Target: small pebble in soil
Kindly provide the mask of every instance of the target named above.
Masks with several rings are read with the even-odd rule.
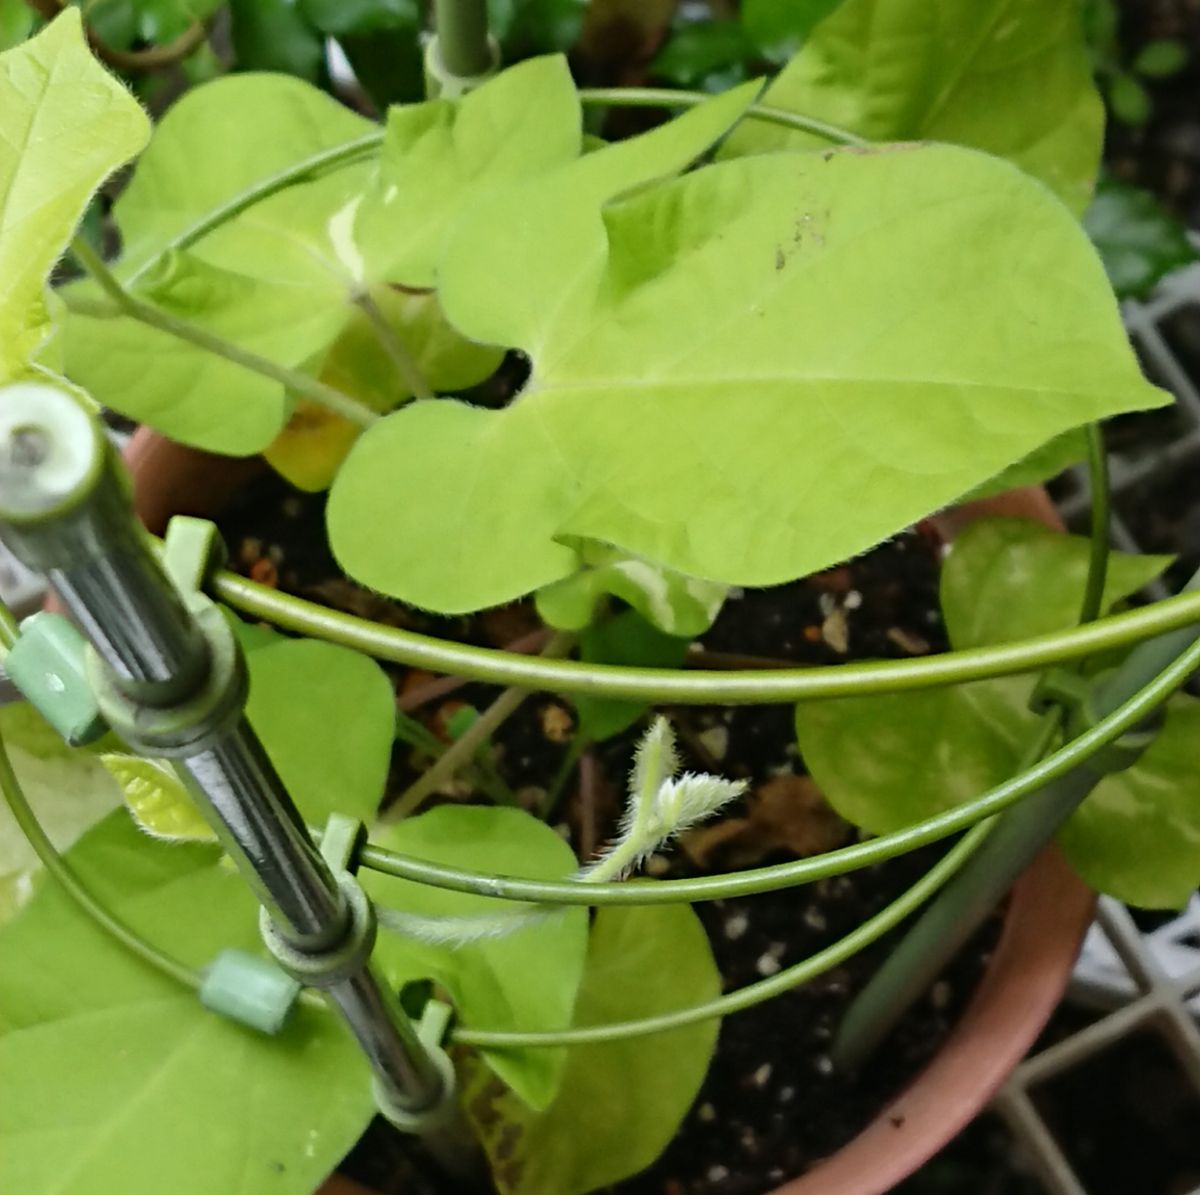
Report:
[[[723,760],[728,750],[729,740],[729,731],[727,726],[717,725],[706,729],[700,732],[697,737],[704,749],[717,761]]]
[[[768,977],[778,973],[781,968],[779,957],[770,950],[760,955],[755,964],[756,971],[763,977]]]
[[[730,915],[724,922],[724,936],[731,941],[735,941],[744,936],[749,925],[749,917],[745,912],[739,911]]]
[[[821,636],[824,642],[833,650],[839,654],[845,654],[849,648],[849,629],[847,617],[843,609],[836,608],[822,621]]]
[[[752,1075],[752,1081],[754,1085],[759,1088],[764,1088],[770,1080],[773,1070],[772,1064],[768,1062],[760,1066]]]
[[[728,1179],[730,1173],[727,1167],[718,1164],[710,1167],[707,1173],[708,1180],[713,1183],[721,1183]]]
[[[806,926],[817,933],[823,933],[827,928],[828,924],[826,916],[817,905],[813,904],[807,907],[803,915],[803,920]]]
[[[697,1118],[704,1123],[712,1123],[716,1118],[716,1110],[712,1104],[707,1102],[700,1105],[697,1110]]]

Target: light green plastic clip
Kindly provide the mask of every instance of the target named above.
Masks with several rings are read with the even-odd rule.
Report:
[[[85,745],[102,737],[108,728],[86,674],[85,657],[87,642],[79,630],[63,615],[41,611],[23,620],[20,635],[5,659],[5,672],[23,695],[72,746]]]
[[[270,961],[236,949],[227,949],[218,954],[206,970],[199,994],[200,1001],[208,1009],[266,1034],[275,1035],[283,1028],[302,990],[302,985]]]

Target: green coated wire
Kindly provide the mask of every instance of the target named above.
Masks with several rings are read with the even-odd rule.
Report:
[[[947,652],[920,658],[818,667],[732,671],[654,669],[549,659],[449,642],[325,608],[224,571],[214,576],[213,595],[242,613],[284,629],[349,647],[379,659],[494,684],[662,704],[764,704],[909,691],[1030,672],[1128,645],[1200,622],[1200,591],[1185,593],[1067,630],[1040,635],[1018,642]]]
[[[930,898],[962,867],[984,841],[992,826],[988,823],[975,827],[905,893],[843,938],[818,953],[767,978],[701,1004],[645,1018],[545,1033],[526,1033],[461,1027],[453,1030],[450,1039],[457,1044],[494,1049],[517,1049],[611,1042],[666,1031],[740,1011],[784,993],[833,968],[882,937]]]
[[[320,174],[359,164],[377,151],[383,144],[385,132],[381,129],[313,154],[236,193],[173,236],[160,252],[143,262],[123,283],[129,287],[146,275],[170,252],[186,249],[256,204],[287,188]],[[586,89],[579,92],[580,103],[613,106],[646,107],[692,107],[712,98],[710,94],[698,91],[640,88],[632,89]],[[864,140],[851,132],[815,118],[756,103],[747,108],[746,117],[810,133],[835,143],[850,145],[865,144]]]
[[[579,98],[584,105],[654,108],[694,107],[712,98],[712,94],[700,91],[662,88],[631,88],[580,89]],[[760,103],[753,103],[746,111],[746,117],[812,134],[831,142],[846,145],[867,145],[870,141],[846,129],[818,119]]]
[[[16,775],[0,734],[0,790],[18,826],[50,876],[59,883],[66,893],[93,922],[128,951],[161,973],[190,989],[198,990],[204,981],[199,972],[167,955],[147,941],[104,907],[54,846],[38,820]]]
[[[644,905],[721,899],[757,894],[837,876],[858,868],[873,865],[963,830],[1001,811],[1088,760],[1094,753],[1146,718],[1200,667],[1200,644],[1198,640],[1141,690],[1113,712],[1020,775],[1005,782],[972,801],[891,834],[818,856],[746,871],[694,879],[664,880],[653,885],[603,884],[501,877],[442,865],[398,854],[368,843],[361,855],[360,864],[373,870],[436,887],[519,902],[597,906],[611,904]]]

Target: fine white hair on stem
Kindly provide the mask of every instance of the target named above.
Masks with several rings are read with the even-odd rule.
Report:
[[[464,917],[419,915],[376,905],[377,919],[383,928],[405,937],[431,945],[458,947],[482,941],[498,939],[546,921],[558,914],[559,910],[551,908]]]
[[[689,772],[675,778],[680,765],[672,725],[665,717],[657,717],[638,746],[630,779],[630,798],[614,840],[599,857],[581,871],[578,878],[595,883],[625,877],[665,843],[718,812],[726,805],[746,792],[746,781],[732,781],[710,774]]]
[[[638,868],[643,861],[671,839],[712,816],[747,790],[746,781],[731,781],[715,775],[689,772],[677,777],[680,764],[673,727],[665,717],[658,716],[638,744],[629,781],[629,799],[614,839],[599,857],[574,874],[575,879],[594,883],[623,878]],[[457,947],[502,937],[562,915],[563,909],[540,907],[488,915],[453,917],[424,916],[381,907],[376,910],[381,927],[430,945]]]

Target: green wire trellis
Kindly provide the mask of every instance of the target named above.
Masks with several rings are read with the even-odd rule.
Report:
[[[1037,670],[1129,644],[1200,621],[1200,593],[1186,594],[1098,621],[1109,554],[1107,468],[1099,429],[1091,426],[1088,438],[1093,507],[1089,568],[1079,627],[1013,644],[941,654],[921,660],[762,671],[678,672],[542,659],[449,643],[328,610],[225,572],[213,578],[213,594],[242,613],[390,661],[488,682],[661,703],[763,704],[918,689]],[[1117,710],[1024,772],[964,805],[895,833],[808,859],[737,873],[644,885],[538,881],[445,867],[366,845],[359,858],[362,865],[399,878],[496,898],[555,905],[658,904],[756,894],[814,881],[873,864],[964,830],[970,831],[932,869],[888,907],[824,950],[764,980],[699,1005],[639,1020],[531,1035],[458,1026],[450,1036],[460,1043],[497,1050],[615,1040],[652,1033],[742,1010],[810,980],[881,937],[944,886],[985,840],[993,816],[1070,770],[1146,718],[1200,666],[1200,640]],[[202,981],[199,973],[167,955],[103,907],[54,847],[27,801],[0,740],[0,789],[45,869],[97,926],[137,957],[190,989]],[[360,160],[380,147],[382,131],[314,155],[238,194],[176,236],[167,249],[186,248],[255,203],[295,183]],[[690,107],[710,98],[703,93],[648,89],[581,91],[583,104]],[[863,139],[820,121],[755,103],[746,115],[845,144],[861,144]],[[0,660],[17,633],[16,621],[0,602]]]

